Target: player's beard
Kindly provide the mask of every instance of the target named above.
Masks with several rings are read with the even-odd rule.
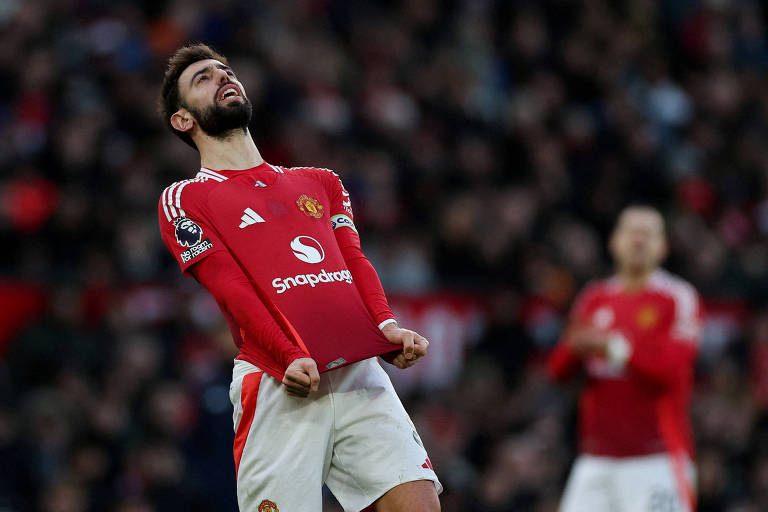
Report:
[[[233,131],[239,129],[246,131],[249,125],[252,114],[252,105],[248,99],[243,97],[241,102],[233,102],[223,106],[215,102],[210,106],[199,110],[188,106],[186,107],[192,114],[197,121],[201,129],[207,134],[215,138],[225,138]]]

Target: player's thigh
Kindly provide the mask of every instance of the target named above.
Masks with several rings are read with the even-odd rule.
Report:
[[[685,486],[691,486],[692,471],[688,471],[685,475],[679,475],[686,480],[681,483],[674,471],[671,459],[666,455],[656,455],[645,457],[638,457],[622,462],[620,469],[617,473],[622,509],[627,512],[690,512]]]
[[[280,382],[252,366],[243,373],[243,363],[238,363],[230,390],[230,395],[234,408],[235,438],[234,447],[238,500],[240,512],[274,512],[281,510],[315,512],[322,508],[321,492],[323,477],[330,463],[332,417],[329,412],[327,394],[319,393],[315,397],[301,398],[287,395]]]
[[[430,496],[438,495],[442,489],[422,442],[395,392],[387,375],[375,360],[367,360],[350,370],[349,381],[365,382],[365,386],[348,388],[342,383],[334,390],[335,422],[335,440],[331,464],[326,483],[345,510],[360,511],[399,485],[409,482],[426,481],[426,486],[422,485],[404,487],[394,492],[395,497],[411,489],[420,490],[432,488]]]
[[[612,463],[602,458],[581,455],[577,458],[569,476],[561,501],[559,512],[615,512],[617,509],[615,501],[615,487],[612,475]]]

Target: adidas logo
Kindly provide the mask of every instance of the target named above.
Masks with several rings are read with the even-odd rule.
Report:
[[[266,222],[260,215],[250,208],[246,208],[241,218],[241,222],[239,228],[241,229],[253,224]]]

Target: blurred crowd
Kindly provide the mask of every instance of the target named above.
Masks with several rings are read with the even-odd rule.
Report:
[[[0,227],[4,248],[0,268],[0,512],[143,512],[235,510],[231,409],[227,392],[235,349],[215,305],[193,280],[182,277],[158,236],[156,203],[165,185],[196,173],[199,155],[166,132],[155,110],[165,59],[190,40],[206,42],[228,56],[255,108],[251,131],[267,161],[284,166],[311,165],[337,169],[350,193],[363,243],[389,294],[406,297],[455,291],[476,298],[483,313],[464,341],[463,363],[452,380],[405,390],[402,395],[444,484],[443,511],[554,512],[575,450],[575,399],[578,387],[557,387],[547,380],[541,363],[558,336],[574,296],[587,280],[609,274],[612,267],[604,246],[617,212],[629,202],[656,204],[667,217],[671,246],[668,268],[694,283],[705,298],[708,312],[692,411],[697,439],[700,512],[756,512],[768,509],[768,32],[768,12],[762,2],[747,0],[400,0],[109,0],[6,0],[0,2]],[[327,511],[340,510],[328,494]]]

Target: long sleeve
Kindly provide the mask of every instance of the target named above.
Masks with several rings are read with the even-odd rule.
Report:
[[[632,351],[626,365],[636,374],[650,383],[665,389],[692,376],[695,360],[698,352],[699,338],[702,327],[703,311],[699,297],[692,288],[682,288],[674,296],[675,304],[674,317],[670,328],[665,335],[657,336],[645,343],[632,343]]]
[[[581,369],[583,365],[583,360],[571,350],[568,338],[570,329],[566,328],[560,338],[556,346],[551,353],[547,362],[547,368],[548,372],[553,379],[557,381],[565,381],[570,379],[576,375]],[[586,322],[586,312],[592,299],[595,295],[596,285],[590,285],[583,290],[576,299],[569,316],[570,325]]]
[[[640,377],[649,383],[662,389],[668,389],[682,380],[688,379],[692,374],[697,352],[696,346],[688,340],[681,340],[670,337],[660,337],[653,345],[639,344],[633,347],[632,353],[627,362],[627,367]]]
[[[217,302],[235,321],[243,330],[270,352],[281,365],[283,371],[294,359],[311,356],[286,335],[286,331],[275,319],[259,297],[258,293],[232,257],[225,250],[213,254],[189,268],[191,273],[213,296]]]
[[[346,264],[352,274],[356,286],[366,308],[378,326],[382,326],[382,322],[396,319],[390,308],[378,275],[370,262],[361,249],[360,240],[354,222],[350,197],[337,174],[328,171],[321,174],[324,184],[331,200],[330,215],[331,224],[338,244]]]
[[[368,259],[362,251],[357,233],[351,229],[336,229],[335,235],[345,261],[354,279],[355,284],[367,309],[377,325],[395,317],[390,308],[384,291],[377,273]]]
[[[566,340],[562,339],[557,345],[550,355],[547,362],[547,369],[551,377],[557,381],[566,381],[572,378],[582,368],[582,360],[573,353]]]

